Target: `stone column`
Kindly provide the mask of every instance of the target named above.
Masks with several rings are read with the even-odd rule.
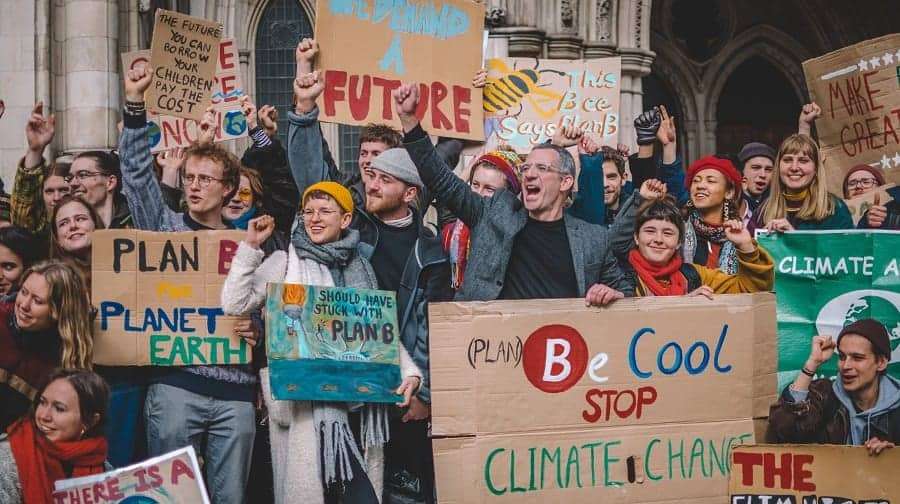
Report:
[[[618,51],[622,58],[622,74],[620,102],[620,129],[619,142],[628,145],[633,153],[637,150],[633,121],[643,111],[642,77],[650,73],[650,67],[655,54],[649,50],[650,0],[619,0],[616,6]]]
[[[94,149],[109,149],[116,145],[118,134],[115,126],[119,116],[121,80],[119,75],[118,32],[118,2],[114,0],[67,0],[63,5],[65,16],[62,49],[63,58],[62,73],[65,77],[63,85],[65,103],[59,118],[63,123],[63,134],[60,147],[67,151],[80,151]]]

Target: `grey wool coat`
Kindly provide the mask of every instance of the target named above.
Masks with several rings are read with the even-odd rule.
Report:
[[[471,229],[471,244],[464,282],[456,296],[458,301],[481,301],[497,299],[502,290],[507,267],[516,235],[525,227],[528,214],[522,202],[511,192],[502,189],[489,198],[478,195],[446,165],[422,130],[418,128],[408,134],[404,145],[416,166],[423,182],[438,201],[449,209]],[[593,225],[568,215],[564,216],[578,288],[579,295],[583,297],[593,284],[601,283],[621,291],[627,296],[633,296],[634,286],[619,268],[616,255],[627,250],[633,232],[634,218],[641,196],[633,195],[623,206],[616,220],[608,230],[601,226]],[[612,243],[612,237],[628,236],[622,243]],[[632,229],[617,229],[624,226]]]

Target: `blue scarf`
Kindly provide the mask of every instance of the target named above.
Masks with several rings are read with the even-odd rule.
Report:
[[[255,217],[257,208],[254,206],[250,206],[252,207],[237,218],[230,222],[235,229],[245,230],[247,229],[249,220]]]

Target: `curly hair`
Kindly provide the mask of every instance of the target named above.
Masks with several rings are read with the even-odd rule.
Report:
[[[238,189],[240,184],[240,177],[241,165],[236,156],[216,144],[211,143],[209,144],[193,144],[185,150],[185,161],[181,169],[182,176],[187,164],[192,158],[206,159],[222,166],[222,183],[230,187],[229,191],[225,196],[224,201],[230,200]]]

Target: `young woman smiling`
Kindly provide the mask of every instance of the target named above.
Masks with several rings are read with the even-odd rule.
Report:
[[[742,222],[736,219],[727,220],[722,223],[722,232],[735,249],[737,257],[737,274],[727,274],[718,269],[685,262],[680,254],[687,226],[671,198],[660,199],[665,193],[664,183],[654,179],[643,183],[640,194],[646,201],[637,212],[633,247],[627,257],[635,279],[635,296],[703,295],[708,297],[713,294],[746,293],[771,290],[774,278],[773,261],[765,251],[759,248]]]
[[[0,229],[0,301],[12,301],[18,290],[21,277],[25,270],[44,256],[42,248],[33,234],[22,228],[15,225]]]
[[[685,207],[685,218],[687,225],[683,237],[683,257],[686,262],[720,270],[733,276],[738,270],[738,255],[734,245],[728,238],[724,223],[735,219],[740,220],[742,177],[730,160],[714,156],[707,156],[691,164],[686,175],[685,184],[689,190],[690,198]]]
[[[107,442],[102,436],[102,426],[106,416],[106,407],[109,394],[107,385],[97,374],[86,370],[60,369],[50,375],[47,385],[37,392],[29,414],[21,418],[8,429],[8,436],[0,436],[0,502],[8,504],[24,503],[24,504],[53,502],[52,495],[55,481],[63,479],[103,473],[107,450]]]
[[[90,369],[92,356],[91,308],[86,289],[80,275],[68,264],[57,261],[44,261],[29,268],[22,276],[22,282],[14,303],[0,303],[0,374],[9,377],[0,384],[0,430],[5,430],[8,425],[26,412],[29,404],[46,381],[53,369],[60,367]]]
[[[764,227],[770,231],[855,229],[849,210],[840,198],[828,192],[825,177],[824,167],[821,161],[818,145],[808,136],[801,134],[794,134],[785,139],[779,149],[776,161],[778,176],[773,178],[769,197],[758,209],[753,219],[757,227]]]
[[[94,230],[104,228],[99,216],[93,208],[84,200],[77,196],[65,196],[59,202],[54,209],[51,220],[51,242],[50,257],[70,263],[82,275],[89,293],[91,282],[91,257],[92,235]]]

